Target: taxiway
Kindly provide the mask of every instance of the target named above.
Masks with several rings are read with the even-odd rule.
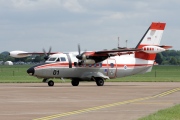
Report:
[[[105,82],[104,86],[99,87],[93,82],[82,82],[79,86],[75,87],[68,83],[56,83],[54,87],[48,87],[47,84],[41,83],[25,83],[13,84],[15,83],[0,84],[0,118],[4,120],[24,120],[28,119],[41,120],[47,119],[62,120],[101,120],[119,120],[123,119],[130,120],[135,120],[149,114],[165,108],[173,106],[180,103],[180,83],[176,82]]]

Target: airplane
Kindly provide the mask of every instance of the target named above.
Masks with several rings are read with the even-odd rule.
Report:
[[[143,36],[135,48],[123,48],[115,50],[92,51],[86,51],[81,53],[80,46],[78,44],[78,52],[74,53],[73,52],[67,53],[55,53],[50,56],[50,50],[46,57],[48,59],[44,62],[33,66],[28,69],[27,72],[30,75],[41,79],[45,82],[50,86],[54,86],[54,81],[49,79],[58,78],[64,78],[71,79],[72,86],[78,86],[80,81],[95,81],[97,86],[104,86],[104,81],[110,79],[115,78],[119,78],[132,75],[138,74],[142,74],[151,71],[155,60],[156,54],[165,51],[172,46],[159,46],[166,23],[152,22],[152,23]],[[29,55],[29,53],[21,53],[21,55]]]

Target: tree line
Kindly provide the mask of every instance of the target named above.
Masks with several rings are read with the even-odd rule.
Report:
[[[180,50],[168,50],[157,54],[155,60],[155,62],[159,64],[160,65],[180,65]],[[0,61],[5,62],[5,61],[20,62],[18,61],[25,62],[43,62],[44,60],[44,56],[32,56],[24,58],[15,58],[11,57],[6,53],[8,52],[4,52],[0,54]]]
[[[168,50],[157,54],[156,57],[155,61],[160,65],[180,65],[180,50]]]

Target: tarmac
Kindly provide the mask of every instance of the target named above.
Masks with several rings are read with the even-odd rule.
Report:
[[[50,87],[44,83],[0,83],[0,119],[3,120],[86,120],[136,120],[142,117],[158,111],[158,110],[167,108],[175,105],[180,103],[180,82],[105,82],[105,86],[96,86],[96,82],[82,82],[77,86],[71,86],[71,83],[55,83],[55,87]]]

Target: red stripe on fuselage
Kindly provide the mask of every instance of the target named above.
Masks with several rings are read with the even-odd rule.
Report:
[[[56,63],[52,63],[41,65],[34,68],[36,69],[43,68],[56,67],[69,67],[69,63],[62,63],[58,62]]]
[[[49,63],[51,64],[47,64],[35,67],[35,70],[40,69],[44,69],[54,67],[65,68],[69,68],[69,63]],[[152,64],[115,64],[115,67],[112,68],[124,68],[125,65],[129,68],[139,67],[152,66]],[[77,67],[73,65],[74,68],[110,68],[112,67],[108,64],[102,64],[102,66],[96,65],[97,66],[91,65],[92,66],[87,65],[85,66]]]

